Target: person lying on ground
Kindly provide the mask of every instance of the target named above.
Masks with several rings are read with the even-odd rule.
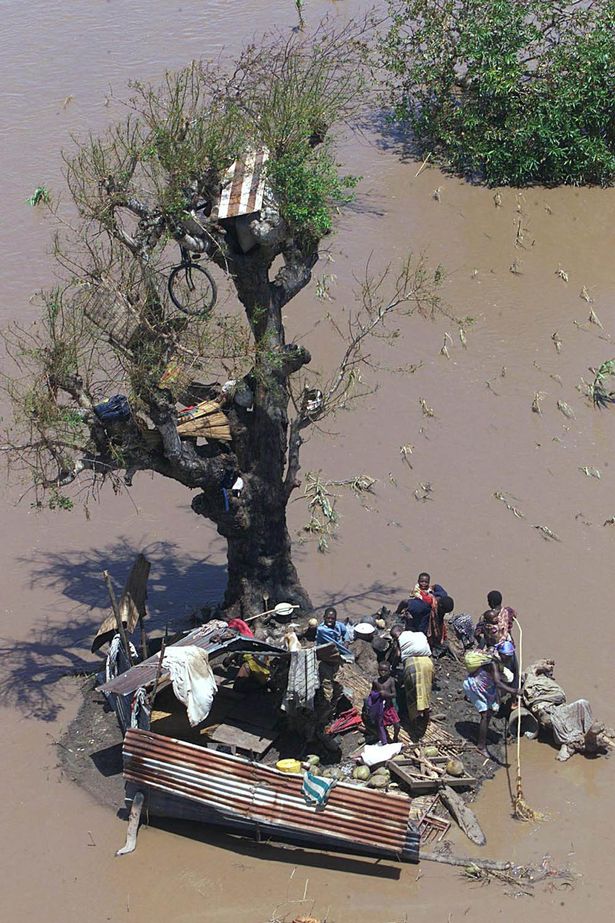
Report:
[[[400,720],[396,706],[396,694],[395,683],[391,673],[390,663],[383,661],[378,666],[378,677],[372,681],[372,690],[365,700],[366,715],[369,723],[373,724],[377,731],[380,742],[384,745],[389,743],[386,727],[392,726],[394,731],[393,742],[398,742],[400,727]]]
[[[463,684],[465,694],[480,716],[477,743],[478,750],[487,758],[491,758],[487,748],[487,736],[490,719],[499,712],[499,695],[500,691],[518,696],[519,688],[505,683],[501,675],[499,667],[493,658],[493,654],[474,652],[470,652],[465,655],[465,661],[469,674]]]
[[[346,625],[337,621],[337,610],[333,607],[326,607],[323,617],[323,621],[318,627],[316,631],[316,645],[334,643],[342,659],[350,662],[354,662],[354,655],[343,642],[347,640],[348,630]]]
[[[403,666],[403,681],[406,697],[406,702],[409,720],[413,722],[418,722],[426,728],[429,718],[434,670],[430,646],[424,633],[420,632],[405,631],[399,626],[394,626],[391,630],[391,634],[397,644],[397,655]]]
[[[567,704],[564,690],[553,678],[555,661],[546,659],[539,661],[530,666],[524,674],[523,703],[538,721],[540,728],[552,735],[554,741],[559,748],[558,760],[565,761],[575,754],[596,755],[609,749],[615,747],[615,731],[594,720],[590,703],[583,698]]]

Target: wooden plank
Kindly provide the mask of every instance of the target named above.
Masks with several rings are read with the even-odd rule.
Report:
[[[476,779],[468,775],[460,778],[448,776],[442,776],[436,779],[429,779],[422,776],[416,767],[414,761],[407,760],[402,762],[388,761],[387,768],[415,793],[425,793],[435,791],[444,783],[453,789],[471,787],[476,784]]]
[[[257,756],[263,756],[271,746],[278,735],[271,735],[266,732],[258,734],[239,726],[227,723],[222,723],[207,737],[210,742],[240,749],[252,753]]]

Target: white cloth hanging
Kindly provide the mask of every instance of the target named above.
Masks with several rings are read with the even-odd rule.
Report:
[[[207,653],[195,645],[168,647],[164,653],[162,668],[170,674],[175,696],[186,706],[189,723],[193,727],[202,722],[210,712],[217,688],[214,676],[210,666]]]

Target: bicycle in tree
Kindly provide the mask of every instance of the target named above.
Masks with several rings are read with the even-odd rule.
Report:
[[[197,317],[206,315],[214,306],[217,296],[217,287],[214,279],[209,271],[198,262],[202,254],[194,254],[186,248],[180,245],[181,257],[181,262],[172,269],[169,276],[167,285],[170,298],[173,303],[179,310],[188,315]]]

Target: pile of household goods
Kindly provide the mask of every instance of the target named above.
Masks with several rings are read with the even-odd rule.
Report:
[[[515,734],[518,722],[526,736],[550,733],[564,759],[576,752],[599,752],[614,744],[613,734],[595,722],[585,699],[568,705],[563,690],[552,680],[553,662],[542,660],[521,677],[515,641],[515,613],[495,590],[488,595],[489,608],[475,624],[468,614],[455,615],[453,598],[423,573],[411,593],[393,612],[386,608],[355,623],[329,606],[320,619],[282,601],[248,618],[210,618],[191,632],[162,642],[162,648],[141,662],[126,637],[126,628],[135,629],[136,618],[123,624],[122,607],[129,609],[123,596],[116,615],[121,630],[111,642],[103,690],[115,709],[123,729],[136,728],[250,760],[300,778],[306,803],[325,807],[331,790],[340,783],[411,799],[410,817],[417,823],[422,842],[442,840],[452,817],[475,843],[485,840],[460,793],[469,794],[501,764],[508,734]],[[488,728],[492,718],[502,722],[496,729]],[[161,644],[149,638],[150,651]]]

